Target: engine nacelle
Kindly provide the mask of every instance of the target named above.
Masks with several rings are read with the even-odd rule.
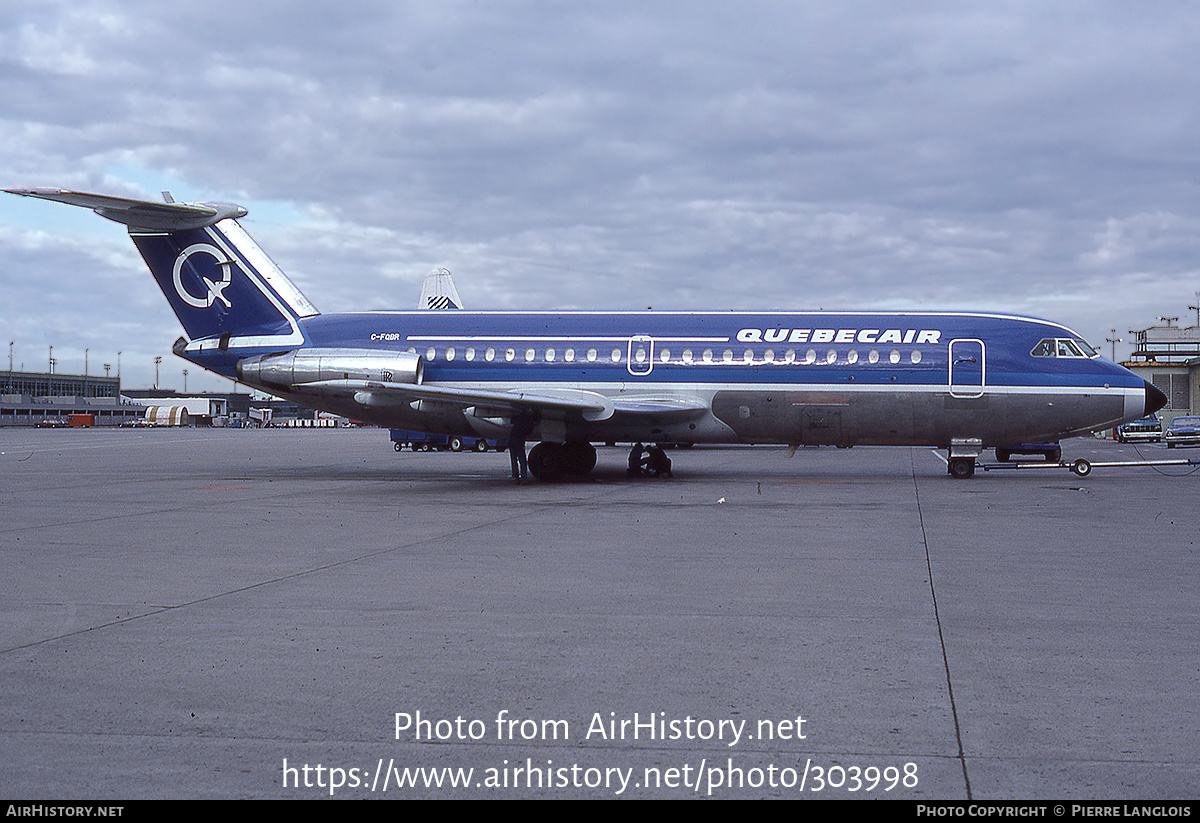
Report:
[[[301,349],[278,354],[259,355],[241,360],[237,365],[239,379],[247,383],[290,389],[301,384],[333,380],[362,380],[395,383],[421,384],[423,378],[424,364],[422,356],[413,353],[357,349]]]

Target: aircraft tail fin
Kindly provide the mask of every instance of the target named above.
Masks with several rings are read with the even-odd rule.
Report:
[[[223,349],[229,346],[296,345],[304,340],[298,321],[319,312],[236,221],[248,212],[241,206],[225,203],[185,203],[142,201],[56,189],[6,189],[11,193],[91,208],[99,215],[127,226],[131,237],[191,340],[219,337]]]
[[[428,274],[423,282],[420,298],[417,308],[423,310],[462,309],[463,305],[452,279],[450,271],[444,268],[438,268],[433,270]]]

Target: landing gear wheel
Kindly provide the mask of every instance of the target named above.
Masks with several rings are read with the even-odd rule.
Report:
[[[579,476],[586,475],[594,469],[597,459],[596,449],[588,442],[575,441],[567,443],[564,447],[564,469],[566,473]]]
[[[950,459],[948,466],[948,470],[951,475],[957,479],[963,479],[972,477],[975,471],[975,463],[974,458],[965,458],[959,457]]]
[[[1078,459],[1071,465],[1071,471],[1080,477],[1085,477],[1089,475],[1092,469],[1091,464],[1085,459]]]
[[[529,470],[534,477],[541,481],[553,481],[558,479],[565,473],[565,450],[563,444],[543,442],[534,446],[530,451],[528,457],[528,464]]]

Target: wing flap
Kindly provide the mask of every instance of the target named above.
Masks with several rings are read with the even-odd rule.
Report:
[[[357,400],[367,405],[401,405],[420,400],[438,402],[465,408],[476,406],[512,413],[526,411],[576,413],[588,420],[600,420],[612,415],[612,406],[604,396],[593,392],[569,390],[545,390],[532,392],[473,389],[372,381],[344,380],[329,380],[299,384],[293,388],[298,391],[322,394],[340,394],[353,393]]]
[[[310,382],[294,386],[296,391],[317,394],[352,394],[360,404],[381,406],[410,404],[416,401],[429,401],[465,408],[474,407],[494,410],[504,416],[522,411],[556,415],[577,415],[590,422],[607,420],[615,415],[641,419],[652,418],[660,422],[695,419],[708,411],[708,405],[698,398],[661,396],[624,397],[614,398],[590,391],[561,388],[543,388],[532,391],[504,391],[430,385],[342,379]]]

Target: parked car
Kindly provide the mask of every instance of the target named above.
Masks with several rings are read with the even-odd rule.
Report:
[[[1187,415],[1174,418],[1167,428],[1163,437],[1169,449],[1177,445],[1195,445],[1200,444],[1200,416]]]
[[[1121,443],[1139,441],[1160,442],[1162,438],[1162,424],[1156,415],[1150,415],[1139,420],[1124,424],[1117,429],[1117,441]]]
[[[432,434],[421,432],[392,429],[390,435],[395,450],[400,451],[407,446],[413,451],[449,450],[456,452],[468,449],[477,452],[485,452],[489,450],[502,451],[506,450],[506,443],[494,440],[470,436]]]

